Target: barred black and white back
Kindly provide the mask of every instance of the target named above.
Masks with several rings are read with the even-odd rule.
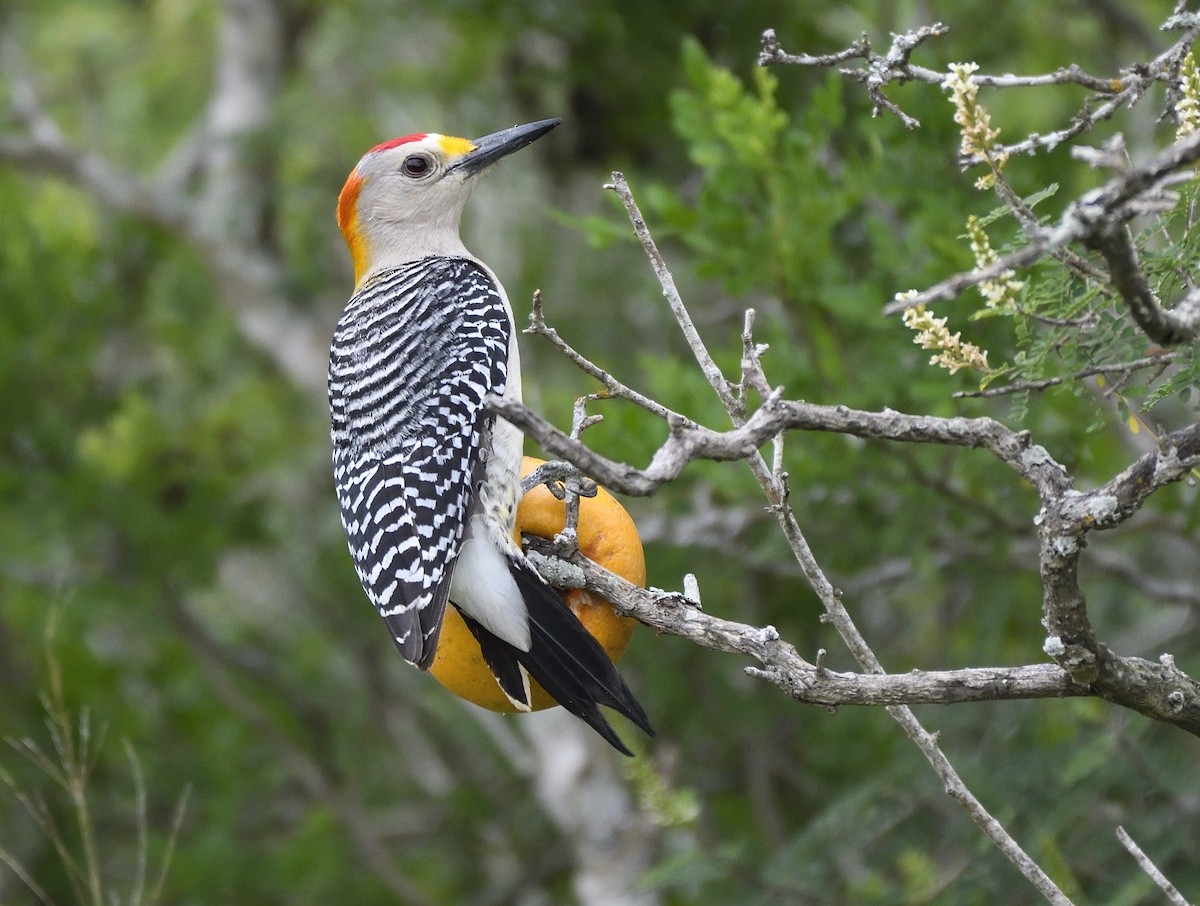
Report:
[[[351,299],[337,327],[331,352],[329,379],[335,483],[350,551],[362,585],[386,622],[401,655],[424,670],[433,662],[446,604],[451,602],[461,612],[500,688],[519,709],[530,709],[530,675],[561,705],[587,722],[618,750],[631,755],[598,706],[612,706],[650,734],[647,717],[602,648],[530,564],[510,537],[519,483],[520,435],[509,425],[498,425],[484,403],[489,394],[519,395],[519,362],[512,339],[513,325],[506,297],[485,267],[465,257],[439,256],[420,259],[371,275]]]
[[[460,257],[428,257],[383,271],[370,278],[350,300],[337,326],[330,356],[329,383],[335,482],[350,551],[364,588],[386,622],[404,659],[426,669],[434,656],[453,571],[483,474],[494,418],[484,406],[486,395],[505,392],[512,325],[506,301],[486,270],[476,262]]]
[[[360,159],[339,194],[336,216],[354,265],[356,290],[339,322],[331,351],[329,378],[335,481],[350,551],[364,589],[385,620],[401,655],[423,669],[432,665],[447,602],[462,614],[499,686],[518,708],[531,708],[529,677],[621,751],[630,753],[607,722],[599,706],[612,706],[650,733],[645,715],[602,648],[535,570],[511,537],[520,489],[521,433],[509,422],[497,422],[484,403],[489,393],[520,400],[520,364],[511,310],[496,277],[466,251],[458,224],[475,179],[502,158],[551,131],[561,121],[549,118],[470,140],[433,133],[415,133],[376,145]]]

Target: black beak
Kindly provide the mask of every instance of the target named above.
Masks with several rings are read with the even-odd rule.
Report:
[[[516,126],[471,141],[473,149],[453,162],[448,168],[448,173],[460,169],[467,176],[476,175],[489,167],[501,158],[521,149],[544,135],[561,123],[561,118],[553,118]]]

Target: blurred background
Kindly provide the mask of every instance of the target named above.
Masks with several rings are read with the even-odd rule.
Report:
[[[0,735],[35,744],[47,763],[0,749],[0,903],[47,902],[152,903],[159,864],[174,853],[157,902],[286,904],[1022,903],[1036,895],[967,819],[884,710],[810,709],[743,675],[741,661],[641,629],[621,667],[658,731],[651,741],[620,725],[642,754],[628,762],[561,713],[504,718],[463,703],[400,660],[360,589],[345,548],[331,484],[323,379],[329,338],[353,279],[332,211],[344,178],[367,147],[413,130],[474,137],[520,122],[561,115],[564,126],[494,171],[467,209],[466,243],[502,277],[522,324],[535,287],[562,337],[626,383],[717,429],[727,422],[679,336],[617,200],[601,188],[615,168],[626,173],[710,348],[735,376],[744,308],[755,307],[768,377],[796,399],[945,415],[989,413],[1026,428],[1085,483],[1106,480],[1146,447],[1105,400],[1083,387],[994,402],[951,400],[978,379],[931,368],[900,321],[879,316],[892,294],[973,266],[962,225],[997,204],[958,169],[953,108],[933,85],[892,87],[887,94],[923,125],[910,134],[890,115],[873,118],[863,90],[825,71],[755,68],[761,31],[775,27],[786,50],[822,53],[939,20],[951,31],[917,51],[924,67],[976,59],[984,72],[1047,72],[1074,62],[1102,77],[1154,56],[1175,39],[1158,31],[1173,2],[782,2],[385,2],[381,0],[6,0],[0,7],[4,125],[0,137]],[[1042,662],[1033,492],[986,454],[794,435],[788,445],[792,500],[815,551],[889,671]],[[1066,891],[1086,902],[1153,903],[1152,887],[1112,836],[1121,822],[1183,890],[1200,897],[1200,826],[1195,739],[1094,700],[919,708],[968,784]],[[675,589],[694,572],[709,613],[758,625],[771,623],[808,658],[824,646],[831,668],[854,669],[795,565],[746,467],[698,463],[653,499],[627,501],[646,542],[650,585]],[[1092,542],[1083,577],[1099,635],[1124,655],[1172,652],[1183,670],[1200,674],[1194,493],[1166,488],[1130,526]],[[598,389],[538,338],[523,339],[527,402],[564,427],[576,396]],[[1063,126],[1083,98],[1073,86],[984,97],[1006,139]],[[631,407],[612,404],[586,439],[607,456],[645,465],[666,430]],[[1061,150],[1010,164],[1009,176],[1024,195],[1056,182],[1059,207],[1101,179]],[[977,299],[942,309],[999,363],[1021,351],[1010,324],[969,320]],[[1112,123],[1135,152],[1171,141],[1160,97]],[[1154,419],[1169,427],[1184,414],[1165,400]],[[1006,220],[991,228],[997,248],[1017,235]]]

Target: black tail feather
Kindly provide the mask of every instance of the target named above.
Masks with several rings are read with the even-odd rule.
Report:
[[[529,694],[517,654],[517,649],[493,634],[472,618],[466,614],[462,613],[464,621],[480,645],[481,652],[490,671],[505,694],[515,705],[523,710],[528,710],[530,705]]]
[[[467,624],[480,643],[484,658],[506,694],[518,704],[525,699],[519,663],[558,703],[587,723],[620,752],[632,755],[605,718],[599,707],[605,705],[621,713],[649,735],[654,735],[647,716],[601,646],[588,632],[555,592],[525,563],[513,565],[512,573],[529,611],[532,645],[528,652],[521,651],[493,635],[464,613]]]
[[[586,630],[554,590],[528,565],[520,563],[512,571],[529,610],[533,643],[523,662],[532,675],[542,683],[541,673],[550,673],[551,681],[562,686],[564,693],[570,695],[577,691],[582,699],[611,707],[628,718],[648,735],[654,735],[647,716],[601,646]]]

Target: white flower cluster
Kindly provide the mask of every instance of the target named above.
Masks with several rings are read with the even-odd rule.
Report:
[[[989,112],[977,101],[978,87],[973,74],[980,68],[976,62],[950,64],[948,74],[942,83],[942,88],[950,92],[950,101],[955,107],[954,122],[959,125],[961,134],[960,154],[967,159],[978,160],[988,164],[991,172],[977,180],[976,188],[990,188],[1007,161],[1007,153],[994,151],[1001,130],[991,127]]]
[[[951,334],[947,327],[947,318],[934,318],[922,304],[904,309],[903,324],[917,332],[913,341],[923,349],[935,351],[935,355],[930,358],[929,364],[946,368],[952,375],[964,367],[987,373],[989,369],[986,351],[961,339],[961,333]],[[916,290],[896,294],[896,300],[900,301],[916,296]]]
[[[978,287],[989,309],[1008,311],[1015,310],[1017,294],[1024,286],[1024,282],[1016,279],[1014,271],[1005,269],[995,279],[982,281]],[[994,264],[998,259],[998,255],[992,248],[988,237],[975,215],[970,215],[966,225],[967,231],[977,268],[981,270]]]
[[[1175,111],[1177,120],[1176,141],[1200,130],[1200,72],[1193,54],[1189,52],[1180,65],[1178,88],[1181,96],[1175,106]]]

